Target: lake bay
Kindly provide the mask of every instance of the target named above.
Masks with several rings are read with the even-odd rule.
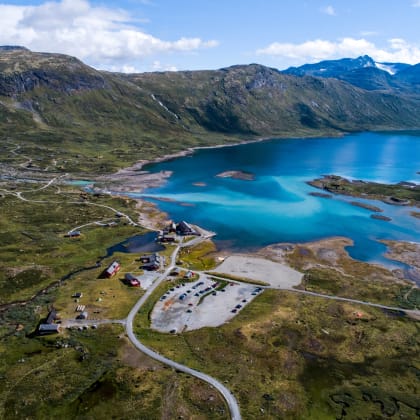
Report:
[[[401,181],[420,182],[420,133],[372,133],[368,132],[349,135],[339,138],[277,139],[220,148],[196,150],[192,155],[161,163],[148,165],[145,169],[152,172],[166,170],[173,171],[171,178],[161,187],[130,195],[136,197],[145,197],[154,202],[174,220],[185,220],[217,233],[215,241],[219,249],[252,250],[270,244],[282,242],[305,242],[333,236],[345,236],[354,240],[354,246],[348,248],[350,255],[357,259],[392,266],[391,262],[382,256],[386,248],[378,240],[389,239],[420,242],[420,220],[409,215],[413,208],[395,206],[376,201],[356,199],[363,202],[375,205],[383,209],[382,215],[390,217],[393,221],[387,222],[370,218],[372,211],[349,204],[355,198],[336,195],[331,199],[316,197],[308,193],[319,191],[305,183],[326,174],[336,174],[347,178],[386,183],[396,183]],[[243,171],[254,175],[253,181],[216,176],[227,171]]]

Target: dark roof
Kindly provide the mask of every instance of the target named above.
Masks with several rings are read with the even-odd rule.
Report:
[[[182,221],[177,224],[177,232],[186,233],[195,233],[195,231],[187,222],[183,221]]]
[[[38,331],[41,333],[54,333],[59,332],[60,325],[58,324],[40,324],[39,327]]]
[[[76,318],[77,319],[87,319],[88,317],[88,312],[86,311],[84,311],[80,313]]]
[[[145,255],[141,256],[140,259],[142,262],[143,260],[146,262],[151,263],[155,263],[159,262],[160,258],[160,257],[157,253],[153,253],[155,254]]]
[[[49,313],[46,319],[45,323],[48,324],[53,324],[53,323],[56,319],[57,318],[57,314],[55,309],[52,309]]]

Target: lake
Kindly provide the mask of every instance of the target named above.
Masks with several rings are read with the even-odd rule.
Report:
[[[339,138],[287,139],[274,139],[261,142],[218,148],[196,150],[193,155],[146,166],[147,170],[153,172],[164,170],[172,171],[173,175],[164,185],[132,196],[145,197],[154,202],[174,220],[185,220],[216,232],[215,241],[219,249],[253,250],[269,244],[284,242],[305,242],[333,236],[345,236],[354,240],[354,246],[348,248],[350,255],[357,259],[392,266],[391,262],[382,256],[386,248],[377,240],[390,239],[420,242],[420,220],[408,215],[412,208],[395,206],[368,200],[357,200],[378,206],[384,210],[381,214],[392,218],[391,222],[371,219],[371,211],[348,204],[355,198],[340,196],[328,199],[308,195],[318,190],[310,186],[306,182],[326,174],[336,174],[347,178],[388,183],[403,181],[420,182],[420,132],[378,133],[367,132],[349,135]],[[255,175],[255,181],[215,177],[220,173],[231,170],[249,172]],[[163,198],[170,201],[159,201]]]

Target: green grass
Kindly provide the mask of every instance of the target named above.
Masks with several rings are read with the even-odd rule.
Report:
[[[300,288],[311,291],[329,295],[333,295],[389,305],[399,307],[402,303],[401,307],[415,309],[416,292],[413,292],[412,301],[408,300],[403,301],[403,296],[406,291],[408,286],[390,281],[385,281],[382,279],[374,280],[356,276],[346,276],[333,269],[323,268],[314,268],[306,271],[303,279]]]
[[[173,371],[140,356],[124,337],[120,327],[102,326],[97,330],[75,331],[56,337],[29,339],[19,334],[0,342],[2,353],[0,365],[0,414],[2,418],[15,419],[24,418],[41,419],[53,416],[64,418],[97,418],[120,417],[158,419],[166,412],[176,416],[184,416],[191,418],[198,416],[222,419],[227,418],[225,404],[217,393],[199,381]]]
[[[340,414],[342,408],[341,397],[347,395],[349,405],[346,409],[349,418],[357,418],[363,411],[370,419],[383,417],[380,404],[374,402],[375,398],[369,399],[367,395],[376,395],[383,404],[392,404],[395,410],[394,419],[401,415],[413,415],[419,407],[415,395],[416,373],[420,362],[418,358],[419,333],[417,323],[402,317],[392,317],[376,309],[277,291],[265,291],[243,310],[229,323],[219,328],[207,328],[178,335],[159,334],[146,328],[138,328],[136,319],[136,333],[143,342],[166,356],[216,377],[232,390],[239,400],[244,420],[256,418],[264,411],[264,418],[334,418]]]
[[[216,266],[216,262],[214,256],[215,251],[216,253],[216,248],[213,242],[209,240],[207,240],[192,247],[185,247],[181,248],[178,257],[178,261],[182,261],[182,266],[192,270],[198,270],[203,271],[212,269]]]
[[[118,254],[105,259],[102,267],[94,267],[97,260],[105,255],[106,248],[145,230],[125,224],[121,219],[115,228],[91,226],[82,229],[82,237],[73,239],[63,237],[65,232],[78,225],[105,218],[114,218],[113,212],[101,207],[70,203],[79,200],[79,189],[61,185],[59,195],[56,186],[36,192],[33,184],[17,184],[17,190],[33,190],[24,194],[25,198],[45,200],[56,204],[24,202],[8,195],[0,199],[0,218],[3,246],[0,252],[1,275],[0,350],[0,417],[14,419],[27,418],[42,419],[53,416],[64,418],[89,418],[122,417],[155,419],[171,415],[187,418],[227,419],[225,403],[217,393],[202,382],[164,367],[143,356],[128,343],[121,328],[116,326],[99,326],[98,330],[64,331],[58,336],[32,337],[37,325],[48,314],[48,308],[54,305],[62,318],[74,318],[76,303],[70,296],[77,291],[84,293],[79,303],[86,304],[91,317],[104,318],[123,318],[142,293],[141,289],[127,287],[121,280],[125,271],[137,272],[139,264],[134,254]],[[109,205],[136,218],[134,203],[110,196],[88,197],[96,204]],[[98,278],[104,267],[116,257],[121,263],[122,271],[110,280]],[[92,266],[90,270],[79,272],[52,287],[47,287],[70,273]],[[27,303],[10,305],[16,299]]]
[[[131,236],[146,231],[137,227],[127,225],[121,219],[115,228],[106,228],[93,225],[81,229],[83,235],[78,238],[65,238],[64,234],[70,229],[96,220],[111,219],[116,217],[111,210],[93,205],[88,205],[78,199],[78,192],[71,188],[60,186],[62,193],[58,195],[53,187],[37,192],[25,193],[24,198],[44,200],[48,203],[27,203],[9,195],[0,199],[0,222],[2,245],[0,252],[0,303],[4,304],[17,300],[28,299],[38,291],[55,282],[72,272],[94,266],[100,257],[105,255],[107,248]],[[122,199],[105,196],[88,198],[95,204],[110,205],[115,208],[130,214],[135,218],[135,211],[132,203]],[[18,187],[22,189],[28,188],[33,189],[32,185],[22,185]]]

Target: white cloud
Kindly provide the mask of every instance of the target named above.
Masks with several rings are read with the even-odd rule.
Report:
[[[420,7],[420,0],[415,0],[412,4],[413,7]]]
[[[334,59],[346,57],[355,57],[367,54],[377,61],[382,62],[402,62],[412,64],[420,63],[420,45],[411,44],[404,40],[397,38],[389,40],[386,48],[381,48],[363,38],[357,39],[348,37],[337,41],[331,41],[318,39],[304,42],[300,44],[286,43],[275,42],[264,48],[257,50],[257,55],[267,55],[269,56],[293,59],[295,65],[307,62],[312,62],[329,59]]]
[[[161,61],[155,60],[152,65],[152,70],[155,71],[178,71],[177,67],[172,65],[162,65]]]
[[[320,10],[324,13],[330,16],[335,16],[336,14],[336,12],[333,6],[329,5]]]
[[[194,51],[205,48],[211,48],[217,46],[218,42],[213,40],[205,41],[199,38],[182,38],[172,41],[162,40],[144,31],[137,26],[138,22],[123,9],[93,6],[86,0],[61,0],[60,2],[48,1],[38,6],[15,6],[0,4],[0,45],[10,44],[15,45],[22,45],[36,51],[58,52],[73,55],[97,67],[110,67],[124,60],[131,63],[156,54]]]

